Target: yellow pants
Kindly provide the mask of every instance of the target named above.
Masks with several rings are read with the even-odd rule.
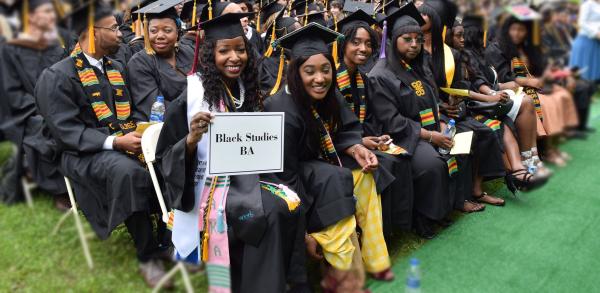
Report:
[[[371,173],[364,173],[360,170],[352,170],[354,181],[354,193],[357,198],[356,211],[356,218],[359,226],[362,230],[361,240],[362,246],[361,251],[366,271],[370,273],[377,273],[389,268],[391,264],[385,240],[383,235],[381,199],[377,193],[375,180]]]
[[[310,234],[319,244],[322,248],[324,257],[330,265],[339,270],[350,270],[355,249],[355,247],[352,243],[351,236],[355,231],[356,227],[356,221],[354,216],[350,216],[336,223],[325,228],[324,230]]]

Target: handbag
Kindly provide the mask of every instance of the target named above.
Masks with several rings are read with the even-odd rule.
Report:
[[[503,119],[510,111],[514,104],[513,100],[509,100],[506,102],[486,102],[474,101],[472,100],[467,102],[467,110],[476,115],[481,115],[498,120]]]

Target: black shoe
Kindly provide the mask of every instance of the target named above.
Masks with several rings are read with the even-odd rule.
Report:
[[[591,127],[586,127],[583,131],[587,133],[595,133],[596,131],[596,129]]]
[[[415,233],[420,237],[429,240],[435,238],[436,234],[433,229],[432,225],[430,224],[428,219],[422,216],[416,216],[413,224]]]

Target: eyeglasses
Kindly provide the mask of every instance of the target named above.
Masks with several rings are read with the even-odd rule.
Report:
[[[120,28],[119,25],[116,24],[110,27],[106,27],[94,26],[94,28],[100,29],[104,29],[112,31],[114,33],[116,33],[119,29]]]
[[[410,37],[403,37],[401,38],[405,41],[404,42],[412,44],[414,42],[416,42],[417,45],[423,44],[425,41],[423,37],[418,37],[414,38]]]

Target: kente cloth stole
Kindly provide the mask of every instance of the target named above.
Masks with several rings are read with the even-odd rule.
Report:
[[[451,158],[447,160],[448,173],[451,178],[455,173],[459,172],[458,171],[458,165],[455,157],[453,155]]]
[[[108,78],[114,93],[116,115],[112,112],[110,108],[105,102],[110,98],[102,96],[101,85],[92,65],[87,60],[78,42],[70,55],[74,62],[77,70],[79,79],[87,95],[87,98],[91,105],[98,121],[103,127],[108,127],[111,135],[121,136],[135,130],[136,124],[131,117],[131,108],[130,101],[125,94],[126,85],[120,72],[114,68],[110,60],[106,61],[104,65],[107,78]]]
[[[513,72],[517,77],[529,77],[530,73],[525,62],[524,62],[516,57],[512,59],[511,64]],[[523,90],[526,94],[532,97],[535,107],[536,113],[540,120],[543,121],[543,116],[541,107],[541,103],[536,89],[531,87],[524,87]]]
[[[364,82],[361,75],[357,70],[355,73],[356,89],[358,96],[358,100],[359,104],[356,105],[352,90],[351,79],[347,70],[344,65],[340,65],[338,72],[336,77],[339,90],[343,95],[347,105],[352,112],[356,114],[358,118],[360,123],[363,124],[365,120],[366,116],[366,100],[365,87]]]
[[[432,108],[428,108],[419,112],[422,127],[425,127],[430,125],[435,124],[435,120]]]
[[[321,145],[320,152],[323,158],[330,163],[334,165],[342,166],[341,161],[334,146],[332,138],[330,134],[332,130],[330,124],[323,121],[319,115],[314,107],[311,108],[312,113],[319,126],[320,138],[320,143]]]

